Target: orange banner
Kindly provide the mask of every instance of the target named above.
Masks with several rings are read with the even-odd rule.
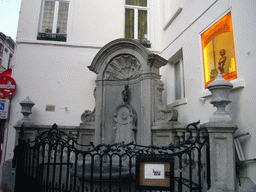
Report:
[[[204,49],[207,44],[215,37],[220,34],[226,32],[232,32],[232,24],[231,13],[229,13],[217,22],[201,35],[202,39],[202,48]]]

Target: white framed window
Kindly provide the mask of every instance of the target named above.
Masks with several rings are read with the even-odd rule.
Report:
[[[169,65],[170,67],[168,71],[169,76],[167,84],[169,95],[168,104],[170,107],[174,107],[179,105],[186,104],[187,102],[186,96],[185,93],[185,84],[184,71],[184,67],[182,49],[179,50],[179,51],[172,56],[169,60]]]
[[[125,38],[130,38],[142,40],[149,40],[149,4],[148,0],[126,0],[125,5]]]
[[[175,101],[180,100],[184,98],[185,98],[185,94],[184,79],[183,66],[183,62],[182,58],[178,59],[174,64],[174,89]]]
[[[202,42],[203,61],[204,67],[204,74],[205,90],[211,82],[215,80],[216,76],[220,73],[222,74],[223,78],[229,81],[237,79],[237,72],[236,61],[235,48],[233,32],[232,17],[231,12],[227,14],[215,23],[209,28],[201,34]]]
[[[49,40],[66,41],[67,27],[68,20],[69,2],[68,0],[44,0],[42,4],[41,18],[40,21],[38,37],[39,40]]]

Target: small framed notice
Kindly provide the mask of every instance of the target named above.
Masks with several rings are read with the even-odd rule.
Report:
[[[173,191],[174,189],[174,163],[173,158],[169,157],[152,157],[138,156],[136,159],[136,188],[139,189],[160,189],[164,190]]]

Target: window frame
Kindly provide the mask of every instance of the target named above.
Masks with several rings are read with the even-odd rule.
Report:
[[[62,41],[66,41],[67,32],[65,33],[58,33],[57,30],[58,19],[59,7],[60,2],[68,2],[70,7],[70,0],[42,0],[41,6],[40,21],[39,19],[38,34],[37,39],[40,40],[45,40]],[[52,32],[47,33],[42,31],[43,22],[45,7],[45,2],[48,1],[55,2],[54,9],[53,19]],[[68,10],[68,14],[67,14],[69,17],[69,12],[70,8]],[[68,19],[67,17],[67,21],[68,23]]]
[[[127,5],[125,1],[124,13],[126,9],[133,9],[134,11],[134,39],[139,39],[138,36],[139,32],[138,31],[138,24],[139,10],[146,10],[147,12],[147,36],[146,40],[150,40],[149,23],[149,0],[147,0],[147,6],[143,7],[145,6],[129,5]],[[124,30],[124,38],[125,36],[125,28]]]
[[[185,73],[184,68],[183,53],[182,48],[174,54],[169,60],[169,64],[170,68],[169,67],[168,73],[169,73],[171,78],[168,78],[168,82],[167,85],[168,89],[167,92],[169,92],[169,96],[170,94],[168,101],[169,99],[168,106],[170,107],[174,107],[188,103],[187,102],[185,88]],[[176,65],[179,61],[180,71],[179,69],[180,75],[180,83],[181,93],[181,97],[180,99],[176,99],[175,77],[175,63]]]
[[[175,101],[181,100],[181,99],[185,98],[185,94],[184,79],[183,59],[181,58],[179,58],[179,59],[175,61],[173,65],[174,65],[174,95]],[[180,97],[181,98],[177,99],[177,92],[178,92],[176,84],[177,83],[176,78],[176,65],[179,65],[179,85],[180,93]]]
[[[222,74],[224,79],[228,81],[232,81],[237,79],[238,78],[237,73],[236,58],[235,47],[233,29],[232,19],[232,15],[230,11],[228,11],[228,12],[224,14],[215,21],[208,26],[205,30],[200,33],[201,44],[202,56],[203,65],[204,81],[204,89],[207,89],[207,87],[211,82],[215,80],[215,78],[211,80],[209,74],[207,74],[208,70],[206,69],[210,68],[210,65],[206,62],[206,58],[208,57],[206,50],[206,46],[207,44],[212,42],[215,38],[219,37],[227,32],[230,33],[231,42],[232,43],[227,45],[231,45],[233,53],[233,57],[232,68],[234,68],[234,70],[230,72],[223,74]],[[218,73],[220,73],[219,69],[216,69],[217,72],[216,77]],[[218,50],[219,51],[221,51],[215,48],[214,47],[214,52]],[[218,55],[217,61],[220,57],[220,55]],[[210,33],[210,35],[204,35],[208,33]],[[228,66],[228,62],[224,65]],[[212,34],[209,32],[214,31]],[[206,39],[207,41],[209,43],[206,43]],[[215,61],[214,63],[216,65],[217,65]]]
[[[10,52],[8,61],[8,65],[7,69],[10,69],[11,65],[12,57],[13,59],[13,54],[11,53]]]

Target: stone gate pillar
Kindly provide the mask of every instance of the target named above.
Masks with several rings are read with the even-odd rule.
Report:
[[[213,82],[209,84],[207,88],[212,92],[212,98],[211,103],[218,109],[209,120],[209,122],[203,125],[207,129],[209,133],[210,157],[210,169],[211,183],[211,187],[209,191],[235,191],[235,179],[236,175],[235,166],[235,160],[234,137],[234,132],[236,131],[237,127],[232,121],[230,114],[225,110],[226,105],[231,102],[229,99],[229,93],[233,85],[229,82],[224,79],[220,73],[217,77]]]
[[[236,175],[235,166],[235,161],[234,138],[234,133],[237,128],[235,124],[231,123],[212,123],[210,122],[203,125],[207,128],[209,134],[210,156],[210,169],[211,183],[211,187],[210,191],[222,190],[225,191],[235,191],[235,179]]]

